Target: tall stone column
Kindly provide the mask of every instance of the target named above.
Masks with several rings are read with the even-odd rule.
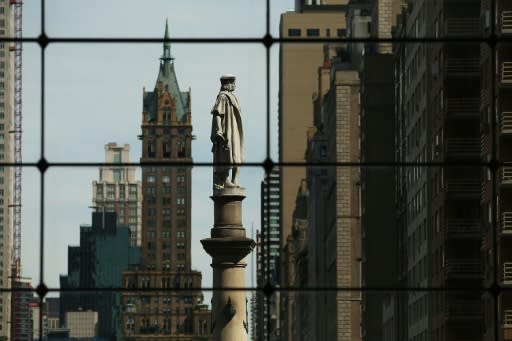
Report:
[[[225,290],[217,290],[213,292],[212,309],[213,318],[212,322],[213,334],[213,341],[239,341],[248,339],[248,319],[245,286],[245,271],[246,263],[243,259],[253,250],[256,241],[246,237],[246,232],[242,224],[242,201],[245,197],[245,188],[224,188],[214,190],[212,198],[214,202],[214,226],[211,230],[211,238],[201,240],[203,247],[212,258],[213,278],[213,287]]]

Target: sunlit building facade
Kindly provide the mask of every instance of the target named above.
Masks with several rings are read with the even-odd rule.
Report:
[[[141,182],[136,179],[136,167],[132,167],[120,165],[116,166],[101,167],[99,173],[99,179],[93,182],[93,209],[97,212],[117,212],[117,224],[129,226],[130,232],[130,246],[140,246],[141,242],[142,204],[142,197]],[[105,162],[113,164],[130,163],[130,146],[126,144],[120,147],[115,143],[109,143],[105,145]]]

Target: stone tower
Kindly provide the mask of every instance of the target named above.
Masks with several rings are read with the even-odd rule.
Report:
[[[191,270],[191,168],[172,164],[181,162],[192,163],[191,150],[192,133],[190,91],[181,92],[176,77],[170,43],[164,42],[156,84],[153,91],[143,91],[143,106],[141,130],[142,151],[141,164],[148,164],[142,168],[142,189],[143,193],[142,210],[141,263],[132,270],[125,273],[124,282],[125,288],[148,289],[148,291],[128,292],[123,294],[123,340],[167,340],[175,336],[180,336],[179,340],[207,340],[210,333],[210,313],[206,306],[202,304],[203,296],[197,288],[201,288],[201,272]],[[169,38],[167,22],[164,37]],[[196,288],[196,290],[182,290],[188,288]]]

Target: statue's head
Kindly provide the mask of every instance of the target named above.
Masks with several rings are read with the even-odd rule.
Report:
[[[235,89],[235,76],[231,74],[226,74],[222,76],[221,76],[220,80],[221,84],[221,90],[230,91],[234,91]]]

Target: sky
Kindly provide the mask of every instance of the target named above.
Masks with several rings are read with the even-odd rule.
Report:
[[[162,48],[162,43],[126,44],[102,43],[75,44],[53,43],[46,48],[45,59],[45,157],[50,162],[103,162],[105,143],[131,144],[131,161],[138,162],[142,145],[137,137],[140,133],[143,88],[150,90],[154,87]],[[50,37],[163,37],[165,22],[167,17],[171,37],[246,37],[259,38],[265,35],[265,0],[198,0],[190,1],[148,0],[143,2],[132,0],[46,0],[45,32]],[[242,108],[246,161],[261,162],[266,158],[266,111],[265,48],[260,44],[208,44],[172,43],[171,48],[179,85],[183,91],[191,87],[193,134],[197,137],[192,146],[193,159],[197,162],[211,162],[209,134],[210,126],[210,111],[219,89],[219,76],[229,72],[237,76],[237,94]],[[67,246],[79,244],[79,225],[91,223],[92,183],[99,175],[98,167],[64,168],[51,167],[45,174],[45,220],[44,281],[48,287],[59,288],[59,275],[67,273]],[[40,157],[41,51],[38,45],[26,43],[23,52],[23,158],[25,162],[37,162]],[[213,204],[209,197],[211,189],[211,167],[195,167],[192,172],[192,266],[203,273],[203,287],[211,286],[212,278],[209,258],[198,241],[209,236],[213,218]],[[22,254],[23,276],[31,277],[35,287],[39,282],[40,177],[37,169],[23,168]],[[249,234],[260,227],[260,183],[265,175],[261,167],[242,168],[240,183],[247,189],[247,197],[243,204],[243,222]],[[271,47],[271,157],[277,161],[277,128],[278,46]],[[23,24],[25,37],[37,37],[41,31],[40,1],[25,1]],[[271,0],[271,35],[278,36],[279,15],[293,6],[293,0]],[[251,259],[246,277],[250,286]]]

